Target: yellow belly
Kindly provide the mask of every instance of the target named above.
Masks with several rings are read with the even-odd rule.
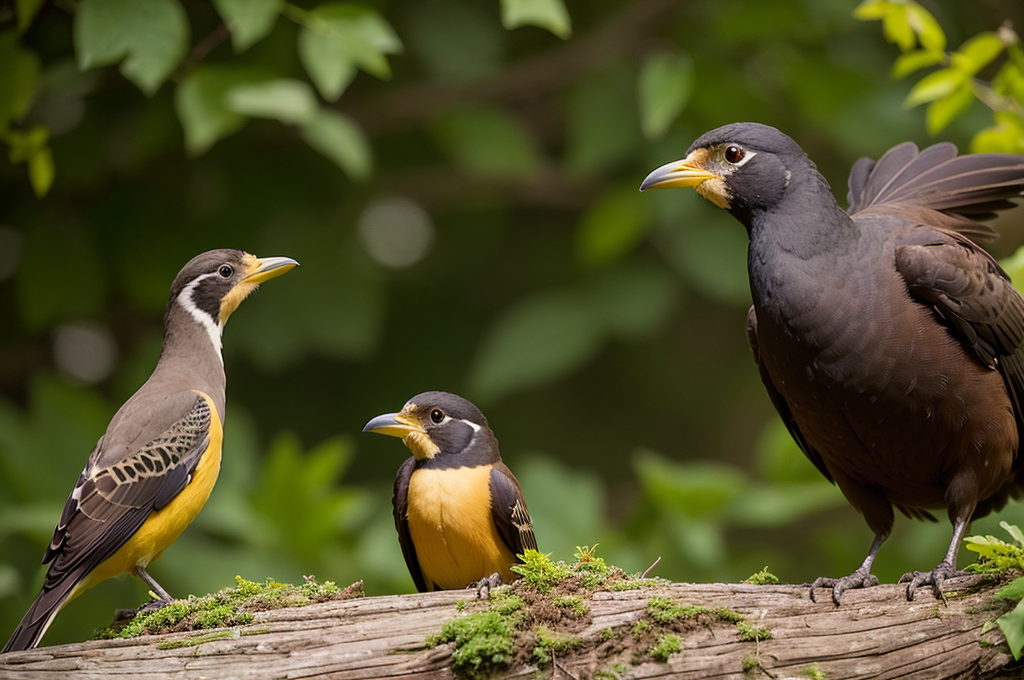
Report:
[[[194,472],[191,482],[182,489],[180,493],[162,508],[152,513],[135,534],[110,557],[95,568],[74,590],[68,601],[102,581],[140,566],[144,568],[176,540],[188,525],[193,521],[205,504],[219,475],[223,437],[222,421],[213,400],[209,395],[197,391],[208,403],[211,413],[209,443]]]
[[[464,588],[470,583],[499,572],[506,584],[519,577],[509,569],[517,560],[504,543],[492,519],[489,484],[491,465],[441,470],[417,470],[411,476],[408,494],[407,516],[410,534],[428,590]]]

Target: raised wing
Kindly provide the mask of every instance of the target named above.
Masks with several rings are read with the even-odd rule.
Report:
[[[407,499],[410,480],[415,468],[416,458],[410,457],[401,466],[396,476],[394,487],[393,500],[394,518],[403,555],[418,592],[427,592],[425,580],[420,567],[410,532],[407,514],[408,503]]]
[[[490,475],[491,510],[493,520],[505,544],[514,555],[520,555],[527,549],[538,549],[531,519],[519,483],[507,466],[500,462],[493,465]]]
[[[861,213],[883,214],[960,233],[980,242],[994,238],[995,232],[979,222],[994,217],[997,212],[1014,206],[1008,199],[1019,195],[1024,187],[1024,156],[1012,154],[977,154],[958,156],[956,146],[947,142],[934,145],[920,152],[914,143],[906,142],[891,149],[876,162],[869,158],[862,158],[855,163],[849,177],[848,212],[852,216]]]

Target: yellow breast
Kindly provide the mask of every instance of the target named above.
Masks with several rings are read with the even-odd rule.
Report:
[[[489,484],[491,465],[439,470],[422,469],[414,471],[409,482],[407,513],[410,535],[416,551],[418,562],[428,589],[460,589],[497,571],[507,583],[519,577],[509,569],[517,560],[504,544],[492,519]]]
[[[206,400],[211,412],[209,442],[194,472],[191,482],[183,488],[179,494],[162,508],[152,513],[135,534],[110,557],[94,569],[76,589],[69,601],[85,590],[102,581],[139,566],[144,568],[176,540],[188,525],[193,521],[205,504],[219,475],[223,437],[222,421],[212,398],[206,393],[196,392]]]

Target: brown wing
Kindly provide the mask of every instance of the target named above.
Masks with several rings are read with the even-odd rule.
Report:
[[[832,483],[833,479],[827,468],[821,455],[807,443],[794,418],[788,404],[775,387],[770,375],[760,359],[757,336],[757,321],[754,307],[752,305],[748,312],[746,331],[749,345],[759,369],[760,376],[768,394],[780,417],[800,449],[822,474]]]
[[[138,430],[161,418],[172,423],[159,435],[128,456],[102,467],[97,461],[111,460],[104,450],[108,437],[118,438],[118,432],[109,430],[98,443],[67,501],[42,562],[50,564],[42,589],[8,642],[5,649],[24,649],[36,643],[51,619],[74,589],[89,573],[126,543],[153,511],[162,508],[186,486],[208,445],[212,413],[206,399],[192,392],[184,392],[166,403],[180,405],[138,425]],[[182,403],[188,403],[190,407],[180,408]]]
[[[419,592],[427,592],[425,580],[419,564],[414,545],[412,541],[408,523],[407,510],[408,505],[407,500],[410,480],[415,468],[416,458],[410,457],[401,466],[396,476],[393,497],[393,506],[395,523],[403,555],[411,576]]]
[[[520,555],[527,549],[538,549],[532,523],[520,485],[510,470],[503,462],[493,464],[490,475],[491,511],[493,520],[505,544],[514,555]]]
[[[978,221],[993,218],[996,212],[1015,206],[1008,199],[1019,195],[1024,187],[1024,156],[1012,154],[978,154],[958,156],[956,147],[948,142],[934,145],[920,152],[914,144],[907,142],[891,149],[876,162],[869,158],[860,158],[849,175],[848,212],[851,216],[861,213],[891,216],[960,233],[980,242],[994,237],[994,231]]]

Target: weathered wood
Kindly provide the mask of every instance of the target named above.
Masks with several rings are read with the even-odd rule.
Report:
[[[580,653],[556,659],[555,678],[582,678],[620,662],[619,672],[629,678],[802,678],[814,663],[828,680],[855,678],[1020,678],[1024,672],[1013,664],[998,628],[981,635],[982,626],[1006,609],[991,601],[996,585],[974,576],[947,581],[948,603],[944,605],[925,590],[910,604],[904,599],[902,586],[888,585],[845,593],[842,607],[809,601],[806,587],[715,584],[675,584],[633,591],[596,593],[592,598],[589,620],[580,636],[595,643]],[[0,656],[0,677],[4,680],[117,680],[149,677],[202,679],[331,678],[452,678],[450,646],[425,649],[424,638],[439,631],[445,621],[488,606],[484,603],[469,603],[461,614],[455,604],[470,593],[451,592],[363,598],[264,612],[251,624],[229,630],[231,637],[170,649],[167,643],[204,634],[186,633],[48,647]],[[628,649],[629,633],[623,635],[617,651],[612,643],[597,642],[605,628],[628,627],[644,615],[647,601],[657,594],[686,603],[729,608],[772,632],[772,640],[741,641],[734,625],[703,625],[682,636],[683,650],[662,663],[649,660],[634,664],[636,650]],[[533,676],[534,667],[520,667],[510,670],[509,676]],[[744,659],[759,666],[743,671]],[[550,664],[543,673],[552,676]]]

